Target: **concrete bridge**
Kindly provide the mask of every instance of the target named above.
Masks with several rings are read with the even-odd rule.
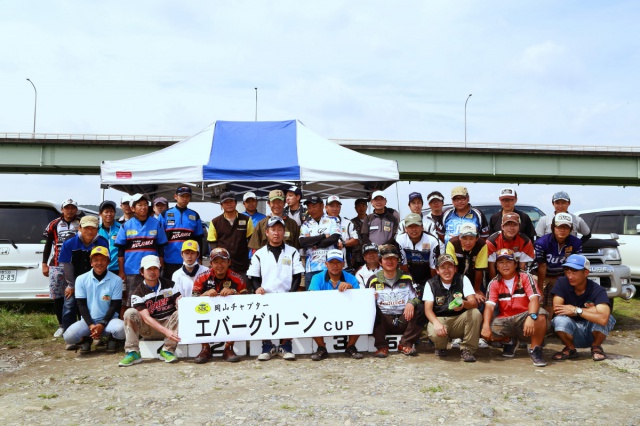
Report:
[[[447,181],[480,182],[579,184],[618,186],[640,186],[640,147],[549,145],[533,145],[502,143],[482,143],[332,139],[335,143],[369,155],[398,161],[401,181]],[[185,136],[98,135],[31,133],[0,133],[0,173],[55,174],[99,174],[102,160],[116,160],[150,153],[183,140]]]

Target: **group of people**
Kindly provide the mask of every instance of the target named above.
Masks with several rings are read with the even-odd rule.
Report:
[[[530,342],[528,352],[535,367],[546,366],[542,351],[545,336],[553,329],[565,346],[552,357],[558,361],[577,357],[577,348],[590,347],[593,361],[607,358],[601,346],[614,325],[605,289],[588,279],[590,262],[581,254],[581,244],[590,237],[590,231],[581,219],[568,212],[570,199],[566,191],[553,194],[554,215],[542,217],[534,230],[530,217],[516,209],[517,194],[514,188],[503,188],[498,196],[502,209],[489,219],[471,205],[467,188],[460,186],[451,189],[452,208],[444,209],[445,196],[436,190],[426,196],[430,211],[423,214],[424,200],[419,192],[409,194],[409,213],[402,221],[397,210],[388,207],[384,191],[374,191],[369,199],[355,199],[356,217],[350,220],[341,216],[342,199],[334,195],[324,199],[310,194],[303,202],[301,189],[295,186],[270,191],[267,202],[271,214],[265,216],[257,211],[258,199],[252,191],[243,194],[244,213],[238,212],[236,194],[227,191],[219,196],[223,213],[213,219],[205,236],[199,214],[188,207],[192,192],[188,185],[176,188],[174,208],[162,197],[152,200],[145,193],[121,198],[122,217],[116,220],[116,203],[105,200],[99,207],[100,220],[92,216],[78,217],[77,202],[67,199],[62,205],[62,214],[45,228],[46,243],[43,258],[43,273],[50,278],[50,291],[60,326],[53,336],[64,338],[68,349],[89,352],[95,339],[113,353],[123,344],[126,355],[118,364],[125,367],[140,362],[139,337],[165,340],[159,354],[167,363],[176,361],[179,300],[183,297],[224,297],[234,295],[333,290],[341,292],[369,288],[375,292],[376,313],[373,330],[377,358],[389,356],[388,335],[402,335],[397,349],[405,355],[416,356],[418,340],[430,340],[438,357],[448,356],[449,348],[459,348],[462,361],[474,363],[476,350],[491,345],[502,347],[504,357],[513,357],[521,343]],[[265,361],[277,355],[286,360],[295,360],[292,339],[264,340],[258,360]],[[320,361],[329,356],[323,336],[317,336],[311,360]],[[348,336],[345,354],[355,360],[363,357],[356,346],[359,336]],[[225,342],[223,360],[239,362],[232,342]],[[204,343],[195,363],[205,363],[213,357],[210,345]],[[210,268],[202,265],[203,256],[209,254]]]

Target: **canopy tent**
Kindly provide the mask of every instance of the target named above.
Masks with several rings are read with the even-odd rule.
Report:
[[[381,159],[356,152],[323,138],[309,130],[298,120],[276,122],[244,122],[218,121],[195,135],[159,151],[144,155],[116,161],[103,161],[101,167],[101,183],[103,188],[109,187],[129,193],[144,192],[153,196],[173,196],[177,185],[184,184],[192,186],[195,202],[197,194],[204,200],[216,200],[222,192],[231,191],[242,193],[251,190],[260,198],[265,198],[271,189],[282,189],[293,184],[301,186],[304,191],[304,197],[314,194],[322,196],[337,195],[343,198],[367,197],[372,191],[388,187],[400,179],[396,161]]]

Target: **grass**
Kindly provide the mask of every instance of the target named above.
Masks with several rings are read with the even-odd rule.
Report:
[[[616,329],[637,330],[640,328],[640,294],[638,294],[632,299],[627,301],[617,297],[614,302],[613,316],[615,317],[617,322]]]
[[[45,399],[50,399],[57,398],[58,396],[58,394],[54,393],[52,394],[42,394],[38,395],[38,398]]]
[[[56,329],[58,324],[52,309],[52,305],[48,303],[0,303],[0,344],[7,345],[13,347],[19,345],[19,342],[26,339],[42,339],[46,337],[50,337]]]
[[[434,393],[443,392],[443,388],[439,385],[435,386],[429,387],[422,387],[420,390],[421,393]]]

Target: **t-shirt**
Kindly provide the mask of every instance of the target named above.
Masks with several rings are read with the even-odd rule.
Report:
[[[471,283],[469,279],[465,275],[463,278],[463,297],[465,298],[471,295],[475,295],[475,292]],[[423,292],[423,296],[422,301],[429,301],[433,302],[434,298],[432,290],[430,285],[426,285]],[[442,283],[443,287],[448,291],[453,283],[448,284]]]
[[[73,274],[74,278],[91,270],[90,257],[90,253],[93,248],[97,246],[108,248],[109,244],[105,238],[99,235],[96,236],[89,244],[85,245],[80,235],[78,234],[63,243],[58,260],[59,264],[68,263],[73,266]]]
[[[209,268],[199,264],[198,263],[192,272],[192,276],[187,274],[184,269],[184,265],[173,273],[172,278],[173,283],[174,281],[174,292],[179,293],[184,297],[191,297],[193,288],[194,281],[201,275],[208,272]]]
[[[148,217],[143,223],[138,218],[133,217],[122,225],[116,238],[116,245],[125,249],[124,258],[124,264],[125,274],[130,275],[138,275],[142,258],[148,255],[158,255],[158,248],[167,244],[168,241],[164,229],[158,220],[152,217]]]
[[[328,271],[327,271],[313,275],[308,291],[316,291],[333,290],[337,290],[339,286],[333,287]],[[351,284],[354,289],[360,289],[359,285],[355,277],[351,274],[343,270],[339,282],[346,282],[349,284]]]
[[[517,279],[510,291],[504,279],[499,274],[489,283],[488,296],[486,303],[493,305],[498,304],[499,308],[499,312],[498,317],[510,317],[529,310],[529,300],[534,297],[539,297],[536,287],[533,283],[533,279],[531,275],[520,271],[516,276]]]
[[[609,300],[606,291],[603,287],[591,280],[587,279],[587,285],[584,293],[578,296],[565,275],[557,280],[551,292],[551,293],[564,299],[564,304],[573,305],[577,307],[585,308],[590,303],[595,305],[602,304],[608,304]],[[572,318],[577,321],[587,321],[587,320],[579,316],[573,317]]]
[[[202,223],[199,214],[193,210],[186,208],[182,209],[176,206],[168,210],[158,217],[159,222],[165,230],[168,243],[164,250],[164,259],[166,263],[177,264],[181,264],[183,260],[181,255],[182,245],[186,240],[195,239],[200,243],[203,233]]]
[[[121,300],[123,287],[121,278],[113,273],[108,271],[103,279],[99,281],[94,275],[93,270],[79,276],[76,281],[75,288],[75,298],[87,299],[87,305],[89,312],[94,324],[101,322],[104,318],[110,306],[112,300]]]
[[[131,303],[133,307],[139,311],[147,309],[151,317],[157,320],[163,320],[169,318],[177,309],[176,299],[181,295],[173,290],[173,281],[160,278],[158,285],[153,288],[149,287],[144,281],[135,288],[131,296]],[[131,222],[132,219],[124,223]]]
[[[567,212],[572,218],[573,228],[572,226],[571,235],[576,236],[578,233],[582,235],[589,235],[591,231],[589,227],[586,223],[582,218],[571,213]],[[535,230],[538,237],[551,233],[551,225],[554,218],[556,214],[551,214],[553,215],[544,216],[539,220],[536,226]]]
[[[564,244],[560,245],[555,238],[553,234],[547,234],[537,240],[534,245],[537,264],[547,264],[547,276],[563,276],[564,272],[563,265],[571,254],[578,254],[582,253],[582,244],[580,239],[572,235],[568,236]]]
[[[261,287],[268,293],[277,293],[290,292],[293,275],[303,273],[304,269],[297,249],[285,244],[279,255],[277,260],[268,245],[263,247],[254,253],[250,266],[247,272],[248,277],[262,277]]]

